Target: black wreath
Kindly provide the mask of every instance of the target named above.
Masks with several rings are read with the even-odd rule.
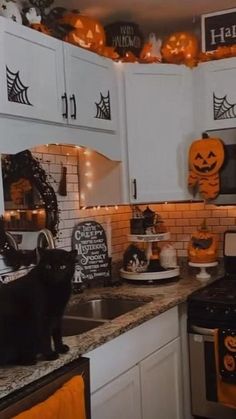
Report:
[[[25,150],[25,151],[12,155],[5,156],[2,162],[3,184],[8,185],[22,177],[26,178],[35,186],[42,198],[44,205],[46,216],[46,226],[52,233],[55,237],[57,235],[59,219],[59,213],[57,199],[54,190],[47,180],[47,175],[45,171],[38,160],[34,158],[29,150]]]

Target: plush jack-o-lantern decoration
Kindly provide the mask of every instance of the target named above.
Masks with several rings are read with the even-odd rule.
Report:
[[[224,146],[222,140],[218,138],[210,138],[205,132],[203,135],[203,139],[198,139],[191,144],[189,151],[189,166],[188,187],[195,189],[198,185],[199,189],[199,192],[204,199],[213,199],[219,194],[219,171],[223,165],[225,153],[224,152]]]
[[[223,363],[226,370],[230,372],[231,372],[235,371],[236,363],[235,365],[235,360],[233,356],[229,354],[226,354],[223,359]]]
[[[232,352],[236,352],[236,336],[234,335],[235,336],[231,335],[227,335],[229,336],[226,336],[224,340],[224,344],[227,349]]]
[[[170,35],[164,42],[161,50],[163,59],[163,61],[170,63],[181,64],[185,64],[192,67],[197,64],[197,58],[199,50],[198,39],[194,34],[186,32],[177,32]]]
[[[60,24],[69,26],[73,29],[65,36],[64,41],[68,42],[81,47],[95,51],[97,51],[105,45],[105,32],[103,27],[98,21],[87,16],[84,16],[77,13],[70,12],[64,15],[58,22]]]
[[[218,240],[216,235],[212,233],[207,229],[206,222],[204,221],[200,229],[195,232],[191,235],[190,242],[188,248],[188,257],[190,262],[197,263],[208,263],[215,262],[217,259],[218,244]]]

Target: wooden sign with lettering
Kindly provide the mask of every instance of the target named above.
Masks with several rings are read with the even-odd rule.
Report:
[[[114,47],[116,52],[122,57],[124,57],[126,52],[131,51],[135,56],[139,57],[139,55],[143,46],[143,35],[140,30],[138,24],[131,22],[115,22],[110,24],[105,27],[106,37],[106,42],[108,46]]]
[[[202,52],[212,51],[216,50],[218,46],[224,46],[236,44],[236,9],[227,10],[203,15],[202,14],[201,21],[202,43]]]
[[[108,278],[110,274],[108,252],[106,234],[101,224],[94,221],[84,221],[77,224],[73,231],[72,238],[72,248],[77,250],[78,254],[78,263],[75,270],[74,282],[80,282],[89,281],[98,278]]]

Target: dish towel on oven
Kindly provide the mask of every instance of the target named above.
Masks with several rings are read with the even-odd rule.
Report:
[[[85,407],[84,392],[84,382],[82,376],[78,375],[75,376],[67,382],[51,396],[44,401],[14,417],[13,419],[86,419]]]
[[[217,383],[217,387],[218,401],[223,404],[227,406],[232,408],[236,408],[236,330],[230,329],[216,329],[214,334],[215,356],[216,363]]]

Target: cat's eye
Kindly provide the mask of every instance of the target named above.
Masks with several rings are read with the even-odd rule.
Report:
[[[66,265],[60,265],[59,269],[61,270],[65,270],[66,269]]]
[[[51,270],[51,265],[50,264],[46,264],[45,267],[45,269],[49,270],[50,268]]]

